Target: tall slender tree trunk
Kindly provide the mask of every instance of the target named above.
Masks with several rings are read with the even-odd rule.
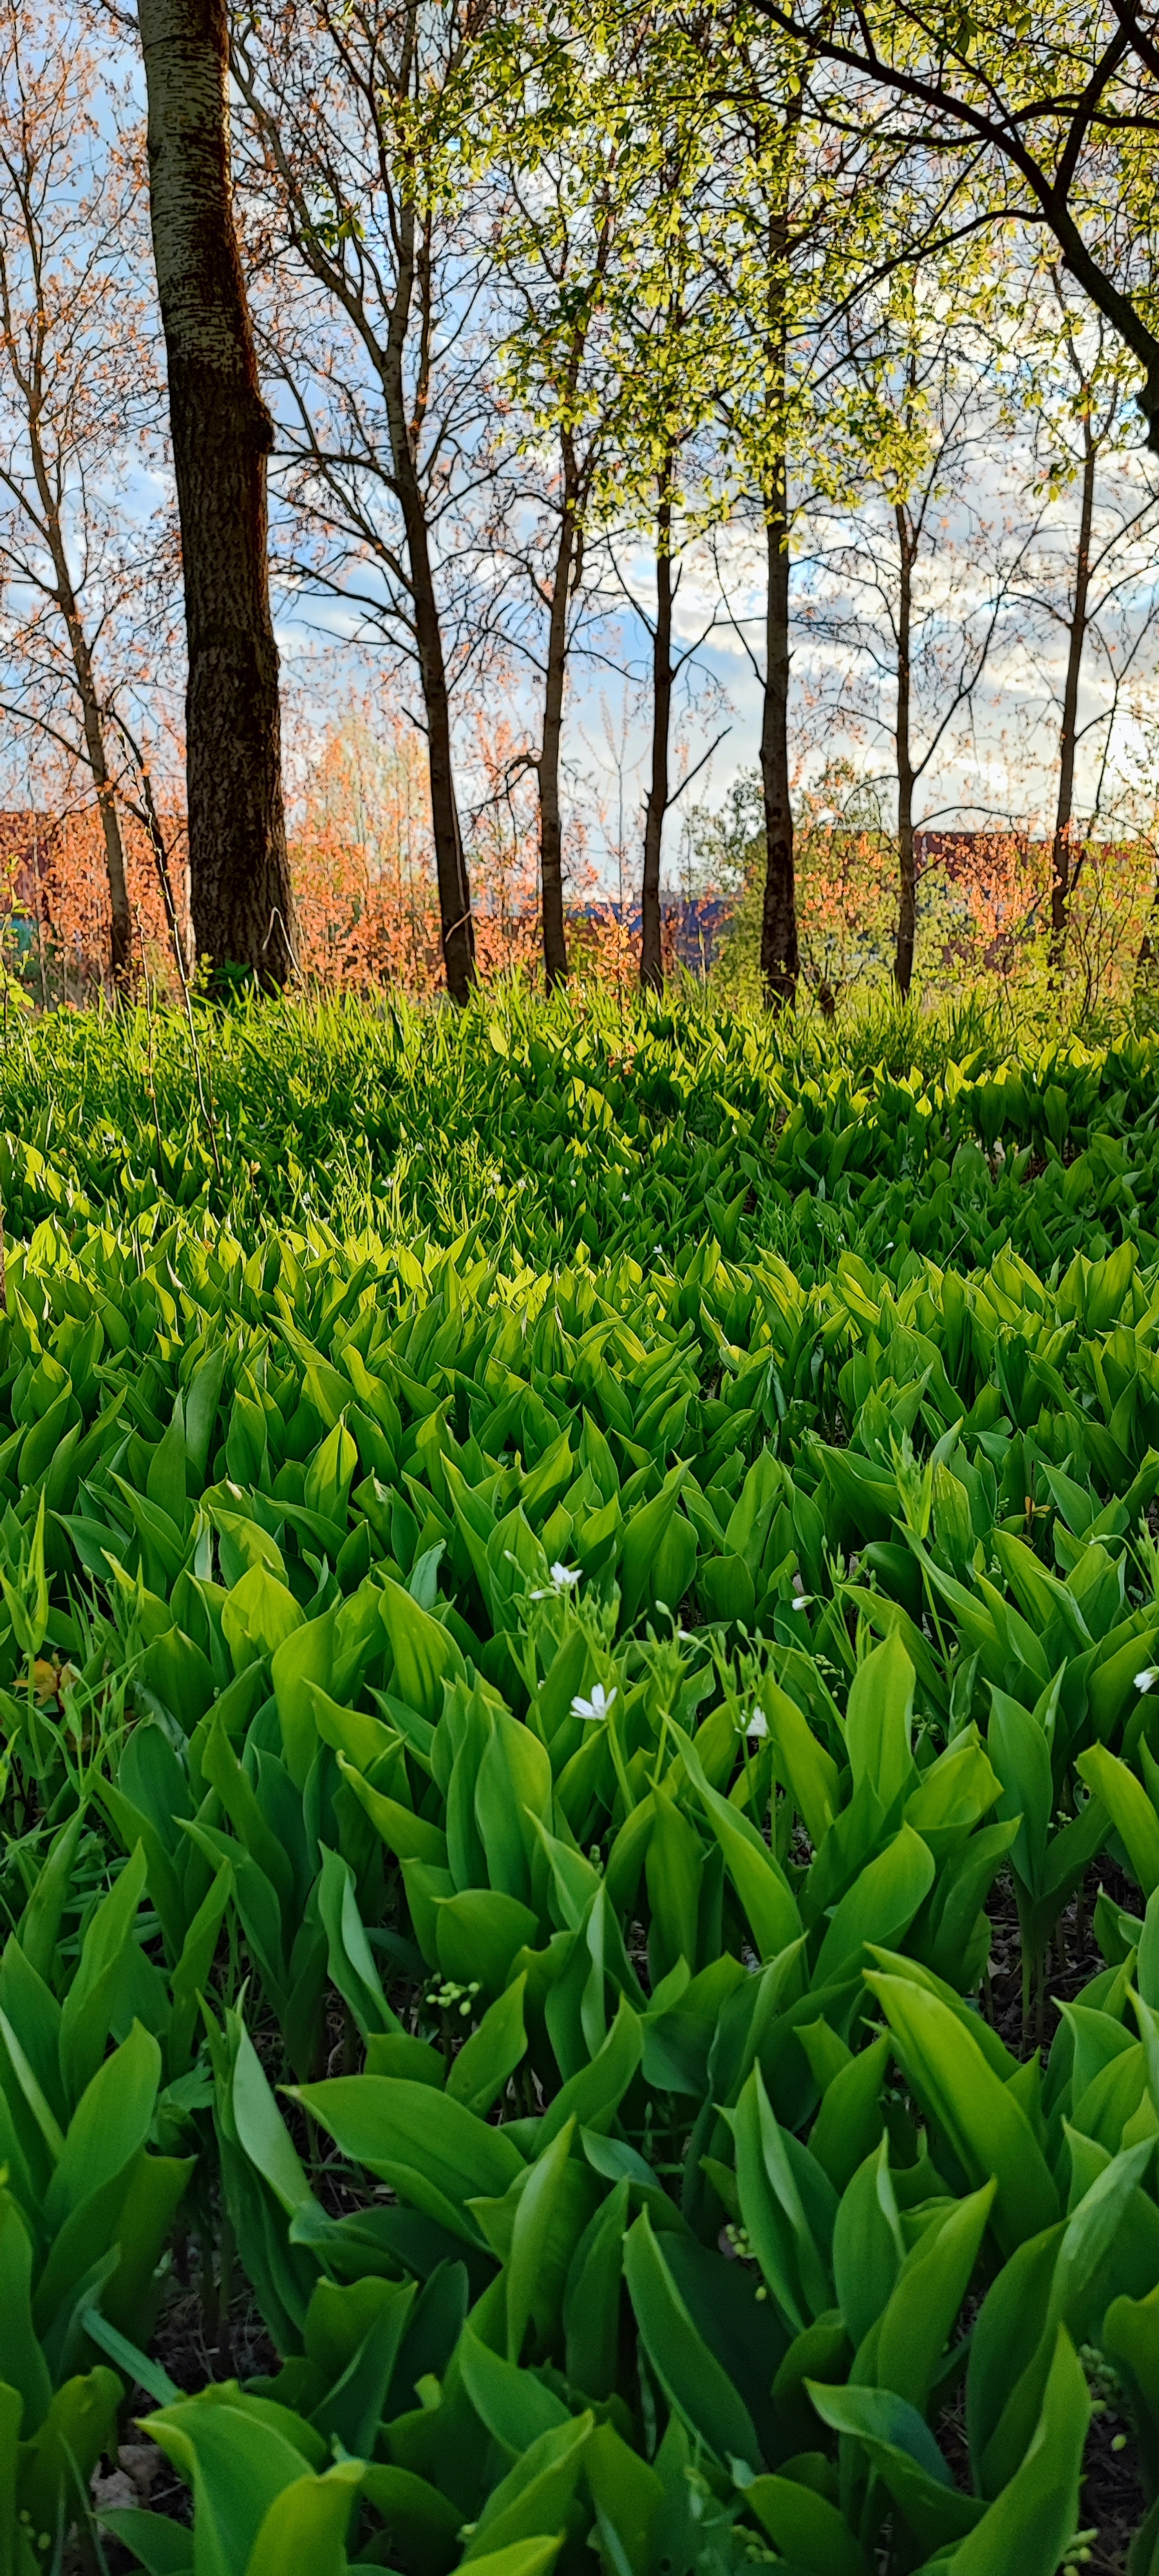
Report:
[[[540,818],[540,857],[543,947],[547,990],[551,992],[567,980],[568,966],[563,900],[560,764],[566,670],[568,601],[576,554],[577,477],[573,444],[565,435],[561,449],[563,480],[560,518],[549,619],[542,740],[538,769]]]
[[[912,583],[916,547],[907,509],[901,501],[894,506],[899,550],[899,608],[897,630],[897,683],[895,733],[898,811],[899,903],[894,973],[898,992],[903,999],[909,996],[912,981],[916,932],[916,876],[913,808],[915,783],[912,753],[911,722]]]
[[[266,466],[274,431],[260,388],[232,211],[227,110],[227,0],[137,0],[147,89],[151,224],[168,370],[174,464],[181,529],[189,665],[186,708],[189,857],[192,920],[198,951],[219,971],[244,966],[270,987],[283,983],[293,968],[293,912],[282,794],[278,665],[268,586]]]
[[[795,1001],[799,971],[793,819],[791,803],[788,722],[790,659],[789,602],[789,532],[787,520],[785,460],[782,452],[765,505],[767,564],[766,645],[760,755],[766,842],[766,865],[761,928],[761,976],[767,1006],[777,1011]]]
[[[391,309],[381,374],[395,484],[405,529],[417,652],[427,731],[432,824],[447,991],[459,1007],[465,1002],[476,976],[475,945],[468,873],[455,786],[450,697],[432,558],[426,501],[418,469],[416,434],[408,414],[404,360],[419,261],[414,201],[404,198],[398,248],[398,285]]]
[[[130,976],[132,931],[123,844],[113,785],[109,776],[99,712],[94,698],[83,707],[89,764],[96,788],[105,850],[111,917],[110,956],[111,980],[115,997],[127,988]]]
[[[664,982],[661,927],[660,874],[663,825],[669,799],[669,748],[672,690],[672,627],[673,593],[671,552],[674,455],[669,451],[660,474],[656,529],[657,612],[653,636],[653,708],[651,780],[645,811],[642,892],[640,980],[643,989],[661,993]]]
[[[766,848],[761,935],[761,977],[766,1006],[776,1012],[794,1004],[800,974],[788,728],[790,668],[790,541],[786,436],[786,336],[785,299],[789,243],[787,175],[801,113],[801,95],[794,91],[787,102],[785,134],[790,148],[782,193],[769,208],[767,226],[766,437],[771,466],[763,490],[767,567],[765,664],[760,753]]]
[[[1084,451],[1073,605],[1069,631],[1059,750],[1059,784],[1052,852],[1050,963],[1054,974],[1061,970],[1065,945],[1070,878],[1069,828],[1072,821],[1079,689],[1087,626],[1090,573],[1090,548],[1098,449],[1087,417],[1084,421]]]
[[[67,631],[84,732],[87,764],[96,793],[104,843],[111,915],[110,966],[114,997],[126,988],[130,976],[132,932],[123,843],[113,784],[110,776],[103,720],[90,647],[73,587],[59,511],[49,497],[50,487],[43,465],[39,439],[33,434],[34,467],[46,515],[47,533],[60,608]]]
[[[563,904],[562,827],[559,781],[568,641],[568,606],[573,586],[578,584],[582,546],[581,499],[590,486],[593,459],[590,452],[582,475],[573,434],[566,425],[561,432],[561,514],[550,608],[542,742],[538,768],[540,816],[542,924],[546,983],[549,993],[566,981],[569,972]],[[573,335],[565,383],[568,405],[574,403],[591,314],[589,306]],[[594,273],[596,293],[601,292],[612,241],[612,219],[606,207],[600,227]]]

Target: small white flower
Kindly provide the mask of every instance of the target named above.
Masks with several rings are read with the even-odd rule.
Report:
[[[558,1597],[579,1583],[582,1578],[580,1569],[567,1567],[558,1561],[551,1566],[551,1585],[533,1590],[529,1596],[532,1601],[541,1601]]]
[[[751,1715],[744,1730],[749,1739],[764,1740],[768,1735],[768,1725],[766,1715],[758,1707]]]
[[[617,1696],[617,1691],[614,1686],[610,1692],[605,1692],[604,1686],[597,1682],[593,1687],[590,1700],[578,1695],[573,1698],[570,1713],[586,1721],[603,1721],[607,1716]]]
[[[1136,1689],[1145,1693],[1152,1689],[1159,1678],[1159,1669],[1153,1668],[1144,1668],[1134,1676],[1134,1682]]]

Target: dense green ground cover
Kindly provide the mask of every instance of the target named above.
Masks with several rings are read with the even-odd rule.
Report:
[[[547,1268],[586,1252],[601,1260],[715,1234],[725,1252],[775,1248],[809,1281],[846,1246],[896,1277],[911,1246],[941,1263],[984,1263],[1008,1243],[1044,1272],[1080,1248],[1097,1256],[1130,1235],[1147,1259],[1159,1258],[1159,1130],[1154,1041],[1132,1037],[1095,1052],[1072,1040],[1017,1050],[1001,1023],[974,1007],[945,1019],[882,1009],[843,1030],[718,1013],[708,1003],[625,1014],[607,993],[545,1006],[515,992],[483,999],[459,1020],[394,1002],[380,1011],[276,1008],[200,1023],[200,1079],[183,1023],[55,1015],[17,1032],[0,1054],[0,1183],[12,1231],[25,1234],[54,1209],[92,1220],[135,1218],[161,1202],[227,1219],[247,1242],[261,1220],[324,1220],[346,1235],[369,1226],[391,1239],[447,1241],[477,1221],[490,1248]]]
[[[4,1729],[0,1992],[0,2567],[21,2576],[88,2547],[114,2566],[224,2576],[390,2564],[416,2576],[489,2561],[487,2576],[719,2576],[762,2559],[807,2576],[1048,2576],[1075,2556],[1092,2391],[1159,2492],[1159,1220],[1151,1045],[1008,1063],[982,1029],[817,1034],[507,1001],[451,1022],[258,1015],[205,1032],[211,1139],[180,1028],[53,1021],[4,1058],[6,1314],[0,1324],[0,1724]],[[85,2500],[94,2464],[147,2411],[193,2507]],[[259,2375],[201,2385],[173,2328],[192,2272],[221,2373],[248,2303]],[[994,1909],[1015,1906],[1024,1956],[1024,2027],[996,2027],[987,1968]],[[1159,2568],[1159,2508],[1141,2506],[1130,2576]]]

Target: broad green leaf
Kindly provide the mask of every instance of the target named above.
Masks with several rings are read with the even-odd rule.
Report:
[[[565,2083],[549,2105],[540,2126],[537,2151],[540,2155],[572,2118],[582,2128],[599,2134],[609,2129],[639,2065],[642,2048],[641,2020],[622,1995],[613,2025],[591,2062]]]
[[[657,1790],[653,1794],[654,1820],[646,1856],[646,1879],[651,1916],[649,1950],[654,1984],[658,1984],[679,1958],[685,1960],[691,1970],[697,1962],[699,1904],[703,1869],[703,1849],[697,1834],[669,1796]]]
[[[827,2087],[809,2137],[809,2149],[838,2192],[842,2192],[861,2163],[875,2146],[882,2127],[881,2097],[889,2055],[889,2040],[883,2036],[862,2050],[837,2072]],[[799,2031],[802,2042],[808,2034]]]
[[[390,1578],[381,1585],[380,1613],[394,1659],[393,1693],[431,1722],[442,1714],[442,1683],[466,1677],[462,1654],[451,1635]]]
[[[402,2027],[385,2000],[374,1956],[358,1910],[353,1874],[347,1862],[324,1844],[320,1845],[322,1864],[318,1897],[319,1912],[327,1935],[329,1975],[352,2013],[364,2040],[374,2034]]]
[[[806,2576],[870,2576],[870,2562],[835,2505],[812,2487],[793,2478],[766,2475],[756,2478],[743,2491],[746,2510],[754,2514],[782,2558],[786,2558]]]
[[[148,2137],[161,2074],[161,2054],[155,2038],[137,2022],[125,2042],[100,2066],[87,2087],[72,2118],[46,2195],[45,2214],[50,2223],[58,2227],[66,2216],[132,2161]]]
[[[835,1910],[817,1956],[813,1974],[819,1984],[838,1976],[849,1963],[855,1961],[863,1943],[871,1942],[890,1947],[903,1938],[935,1879],[935,1861],[926,1843],[907,1823],[861,1872]]]
[[[539,1934],[538,1919],[529,1907],[501,1891],[480,1889],[445,1896],[437,1901],[433,1920],[438,1960],[445,1976],[465,1985],[478,1982],[486,1994],[497,1998],[505,1989],[514,1959],[526,1947],[536,1944]]]
[[[544,2433],[570,2422],[569,2409],[536,2372],[520,2369],[489,2347],[469,2320],[463,2330],[456,2357],[468,2395],[487,2430],[511,2459],[521,2456]]]
[[[630,2184],[626,2176],[615,2183],[576,2245],[563,2301],[567,2375],[572,2384],[594,2400],[611,2395],[618,2373],[623,2244],[628,2220]]]
[[[246,2567],[246,2576],[283,2576],[288,2565],[296,2561],[314,2576],[345,2576],[347,2561],[344,2543],[351,2512],[364,2475],[361,2459],[342,2460],[319,2477],[303,2477],[281,2491],[266,2511]]]
[[[34,2535],[66,2526],[86,2512],[89,2482],[101,2455],[115,2449],[117,2411],[123,2395],[120,2380],[102,2365],[85,2375],[68,2378],[55,2392],[41,2425],[21,2454],[19,2492],[21,2511],[26,2512]]]
[[[1016,2568],[1019,2576],[1053,2576],[1078,2524],[1084,2444],[1090,2417],[1090,2399],[1086,2379],[1065,2329],[1060,2326],[1037,2427],[1021,2466],[958,2550],[954,2560],[954,2576],[1008,2576]]]
[[[908,1979],[868,1972],[865,1980],[882,2005],[904,2067],[917,2096],[948,2137],[963,2167],[976,2187],[993,2176],[998,2186],[991,2220],[1000,2244],[1008,2254],[1025,2238],[1052,2224],[1058,2213],[1058,2195],[1046,2162],[1020,2105],[992,2071],[981,2050],[942,2001]]]
[[[240,2146],[271,2189],[288,2217],[312,2202],[309,2183],[244,2024],[239,2025],[231,2088],[231,2107]]]
[[[696,1750],[684,1731],[674,1725],[672,1730],[693,1783],[724,1856],[724,1862],[750,1925],[760,1959],[772,1959],[801,1934],[800,1916],[788,1883],[767,1845],[749,1820],[709,1785]]]
[[[888,2389],[924,2410],[947,2341],[973,2276],[996,2188],[993,2181],[951,2210],[940,2225],[931,2226],[908,2256],[881,2318],[873,2370],[879,2387]]]
[[[390,2532],[393,2546],[409,2576],[444,2576],[459,2556],[459,2511],[441,2491],[424,2479],[400,2467],[373,2464],[364,2471],[363,2492]]]
[[[23,2403],[22,2427],[26,2439],[39,2428],[51,2401],[51,2382],[45,2358],[33,2325],[31,2300],[33,2248],[27,2222],[9,2190],[0,2188],[0,2313],[4,2320],[4,2373],[6,2385],[18,2391]]]
[[[665,2506],[665,2487],[654,2469],[633,2450],[609,2421],[595,2426],[585,2453],[585,2474],[610,2563],[627,2571],[627,2576],[650,2576],[653,2560],[653,2538]]]
[[[227,2383],[150,2414],[148,2432],[194,2489],[197,2568],[213,2570],[213,2576],[248,2576],[252,2552],[268,2511],[282,2491],[297,2485],[303,2475],[303,2449],[287,2436],[285,2409],[251,2398],[236,2404],[237,2388]]]
[[[914,1669],[896,1629],[859,1664],[850,1691],[846,1719],[846,1739],[855,1791],[864,1779],[871,1784],[886,1812],[913,1776],[910,1736],[914,1682]]]
[[[447,1858],[447,1839],[441,1828],[419,1816],[410,1808],[376,1790],[342,1753],[336,1756],[340,1773],[363,1808],[388,1849],[400,1859],[421,1861],[439,1868],[445,1867]]]
[[[698,2332],[671,2275],[645,2209],[629,2231],[624,2251],[625,2278],[648,2360],[670,2403],[694,2437],[703,2440],[722,2465],[736,2457],[755,2468],[760,2464],[759,2446],[752,2420],[736,2388]]]
[[[833,2304],[826,2243],[819,2243],[803,2196],[801,2160],[808,2154],[794,2140],[792,2152],[772,2112],[758,2064],[749,2075],[733,2118],[738,2194],[745,2227],[768,2289],[795,2334]],[[817,2200],[823,2194],[830,2235],[837,2202],[826,2177],[817,2169]]]
[[[188,2526],[144,2507],[105,2507],[98,2509],[96,2518],[101,2528],[110,2532],[147,2572],[147,2576],[194,2576],[193,2535]]]
[[[69,2099],[76,2101],[101,2063],[127,1951],[147,1873],[146,1855],[139,1846],[127,1861],[109,1893],[97,1907],[86,1930],[79,1965],[64,1997],[59,2038],[61,2076]]]
[[[1127,1766],[1099,1743],[1079,1755],[1075,1767],[1109,1815],[1126,1848],[1132,1869],[1147,1899],[1159,1885],[1159,1819],[1148,1795]]]
[[[598,2197],[598,2186],[587,2164],[571,2157],[577,2123],[572,2118],[537,2157],[518,2196],[506,2272],[507,2300],[507,2356],[512,2363],[520,2362],[529,2325],[534,2321],[540,2344],[548,2342],[558,2318],[571,2259]]]
[[[227,1595],[221,1612],[223,1633],[232,1656],[235,1672],[240,1673],[261,1656],[275,1657],[282,1644],[304,1625],[302,1609],[287,1588],[261,1564],[252,1566]]]
[[[559,2531],[566,2521],[582,2470],[585,2449],[593,2427],[593,2416],[587,2412],[559,2427],[542,2433],[489,2496],[464,2553],[463,2563],[488,2563],[502,2550],[506,2551],[521,2542]]]
[[[795,1701],[768,1678],[761,1690],[761,1702],[775,1746],[778,1769],[816,1850],[823,1841],[839,1805],[839,1775],[835,1762],[818,1740]]]
[[[480,2116],[485,2116],[526,2053],[527,2043],[522,2006],[527,1977],[521,1975],[490,2005],[479,2026],[456,2056],[446,2081],[446,2094]]]
[[[335,2078],[290,2090],[334,2138],[339,2148],[396,2189],[402,2198],[466,2236],[475,2234],[465,2206],[473,2196],[500,2196],[524,2169],[524,2160],[505,2132],[477,2118],[461,2104],[412,2080],[365,2076]]]

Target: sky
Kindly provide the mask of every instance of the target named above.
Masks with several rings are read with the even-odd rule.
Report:
[[[914,574],[920,653],[913,672],[914,730],[918,758],[937,740],[915,794],[919,828],[1051,827],[1057,789],[1058,733],[1079,508],[1078,486],[1067,483],[1043,504],[1024,505],[1033,465],[1028,443],[1004,431],[995,449],[981,448],[935,504],[932,542]],[[793,624],[790,732],[800,801],[829,785],[836,806],[855,783],[876,793],[886,826],[895,819],[893,717],[896,682],[888,617],[897,545],[890,512],[868,487],[847,509],[800,508],[790,569]],[[1076,815],[1086,823],[1097,803],[1107,829],[1128,817],[1151,819],[1159,693],[1159,519],[1136,425],[1126,413],[1126,447],[1101,459],[1095,490],[1092,602],[1098,613],[1085,647],[1078,715]],[[676,690],[671,768],[675,800],[665,828],[665,881],[677,884],[689,866],[689,817],[724,806],[735,781],[756,767],[760,737],[764,588],[759,532],[731,524],[682,556],[674,619],[678,657],[688,655]],[[608,892],[633,891],[651,757],[650,619],[655,603],[655,563],[645,539],[629,533],[616,546],[608,615],[591,620],[572,655],[565,742],[565,780],[572,811],[583,823],[585,852]],[[316,721],[333,722],[354,657],[319,650],[319,638],[343,628],[330,602],[298,599],[280,603],[279,632],[287,672],[315,686]],[[507,709],[516,737],[537,741],[538,692],[515,674],[494,696]],[[963,650],[993,630],[973,689],[953,713]],[[406,705],[408,691],[376,672],[385,706]]]
[[[1047,499],[1032,491],[1043,464],[1042,417],[995,405],[995,385],[985,383],[929,512],[931,539],[914,576],[921,642],[913,679],[918,753],[936,737],[916,794],[918,825],[1049,824],[1057,780],[1058,720],[1078,509],[1077,484],[1058,477]],[[891,727],[896,682],[888,627],[896,540],[891,509],[866,470],[840,507],[824,505],[806,489],[802,464],[794,496],[791,742],[799,798],[876,794],[885,823],[893,821]],[[1111,548],[1094,586],[1101,603],[1084,662],[1075,808],[1086,821],[1098,797],[1107,829],[1129,812],[1149,820],[1159,704],[1159,507],[1152,503],[1137,423],[1127,405],[1096,482],[1095,553]],[[696,814],[723,807],[736,780],[755,768],[759,738],[763,563],[752,529],[732,522],[682,555],[675,618],[681,673],[676,692],[664,873],[680,879]],[[622,530],[608,542],[601,613],[591,615],[573,653],[565,741],[565,792],[588,857],[608,891],[633,888],[650,760],[649,614],[655,598],[654,561],[640,531]],[[390,719],[413,700],[406,678],[348,640],[350,621],[330,596],[306,588],[276,590],[277,629],[286,682],[288,779],[299,794],[322,735],[365,695]],[[516,653],[485,689],[489,717],[508,720],[514,746],[538,747],[538,693]],[[172,502],[165,465],[127,440],[112,478],[128,523]],[[16,789],[28,738],[10,727],[0,742],[5,801],[36,797],[35,779]],[[955,713],[952,700],[963,653],[992,625],[992,638],[975,686]],[[179,652],[166,662],[173,733],[180,732]],[[461,801],[469,812],[474,783],[464,715]],[[126,58],[117,71],[139,103],[140,76]],[[1142,509],[1141,527],[1123,538],[1123,526]],[[282,525],[275,487],[273,531]]]

